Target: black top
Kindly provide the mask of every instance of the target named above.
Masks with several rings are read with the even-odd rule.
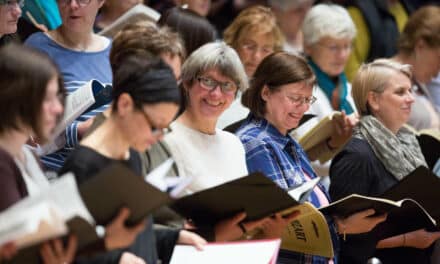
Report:
[[[330,178],[331,180],[329,193],[333,201],[337,200],[353,193],[370,196],[379,196],[399,181],[389,172],[388,172],[383,164],[376,156],[367,141],[356,138],[352,138],[340,153],[337,154],[333,160],[330,169]],[[370,257],[375,256],[379,258],[383,264],[392,263],[429,263],[429,250],[421,250],[413,248],[399,248],[375,250],[375,247],[378,241],[371,232],[367,234],[347,236],[346,241],[341,246],[340,263],[365,263]]]
[[[83,259],[76,262],[81,263],[119,263],[119,259],[123,252],[130,252],[145,260],[148,263],[156,263],[158,258],[158,253],[164,264],[168,262],[178,237],[179,231],[176,230],[164,229],[153,230],[153,219],[149,216],[145,230],[138,235],[134,243],[129,247],[125,249],[111,251],[97,255],[91,258]],[[92,149],[84,146],[78,146],[71,154],[66,161],[63,167],[60,171],[60,175],[67,172],[73,172],[79,185],[92,177],[100,171],[114,162],[120,162],[122,163],[140,175],[142,175],[142,163],[139,154],[130,148],[130,156],[128,160],[115,160],[104,156]],[[123,175],[120,176],[122,181]]]

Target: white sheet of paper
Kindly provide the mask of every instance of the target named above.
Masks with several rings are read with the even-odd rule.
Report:
[[[269,264],[276,263],[276,259],[278,254],[281,239],[275,239],[273,240],[266,240],[244,241],[225,243],[210,243],[206,245],[202,251],[197,250],[194,246],[177,245],[174,249],[170,264],[185,264],[189,263],[194,264],[226,264],[241,263],[264,264]]]
[[[320,180],[320,177],[317,177],[308,181],[307,181],[300,186],[291,190],[288,191],[288,193],[292,198],[301,203],[305,201],[304,200],[303,197],[308,195],[310,191],[314,190],[313,189]]]
[[[94,220],[90,213],[84,204],[77,188],[76,182],[72,173],[68,173],[55,181],[38,194],[24,198],[4,211],[0,215],[0,244],[13,240],[19,248],[43,241],[50,238],[65,234],[67,231],[67,227],[64,222],[75,216],[80,216],[91,224],[94,224]]]
[[[192,177],[186,176],[188,177],[176,177],[178,176],[171,177],[167,176],[168,171],[170,170],[174,162],[173,158],[169,158],[145,176],[144,180],[157,188],[163,192],[169,191],[169,195],[172,197],[177,198],[183,191],[192,181]]]

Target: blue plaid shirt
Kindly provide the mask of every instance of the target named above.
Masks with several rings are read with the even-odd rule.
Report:
[[[317,177],[302,147],[289,135],[283,135],[273,126],[264,119],[259,119],[255,118],[250,114],[236,133],[242,142],[246,152],[246,160],[249,173],[259,171],[263,173],[284,189],[288,189],[299,185],[306,181],[305,174],[312,178]],[[307,255],[296,252],[290,252],[283,250],[280,251],[279,262],[286,263],[311,263],[315,264],[328,263],[329,259],[324,257]],[[332,237],[335,253],[335,264],[339,242],[332,218],[326,216]],[[316,194],[313,191],[308,200],[317,208],[322,206]],[[319,187],[330,202],[330,198],[326,190],[322,185],[318,184]]]

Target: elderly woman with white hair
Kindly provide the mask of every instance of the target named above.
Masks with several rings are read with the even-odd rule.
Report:
[[[325,117],[335,111],[339,111],[344,112],[342,122],[335,122],[341,129],[335,131],[335,135],[328,139],[325,147],[329,158],[342,147],[345,142],[351,137],[351,129],[357,121],[356,110],[351,94],[351,87],[344,73],[344,68],[348,60],[351,50],[353,38],[356,36],[356,29],[348,13],[343,7],[333,4],[318,4],[310,9],[305,18],[302,28],[304,39],[304,51],[307,56],[308,62],[315,74],[317,79],[317,87],[314,91],[314,95],[317,99],[317,103],[310,106],[308,113],[316,115],[316,117],[306,123],[295,131],[297,137],[301,136]],[[315,162],[314,165],[315,171],[322,176],[327,176],[330,164],[329,162],[322,164]]]

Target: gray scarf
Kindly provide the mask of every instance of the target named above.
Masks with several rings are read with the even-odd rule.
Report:
[[[396,179],[401,180],[419,166],[427,166],[425,159],[415,136],[411,131],[404,127],[401,128],[396,135],[394,134],[388,129],[378,120],[374,117],[370,115],[361,118],[358,124],[354,129],[353,136],[367,141],[380,161],[383,163],[385,167]]]

